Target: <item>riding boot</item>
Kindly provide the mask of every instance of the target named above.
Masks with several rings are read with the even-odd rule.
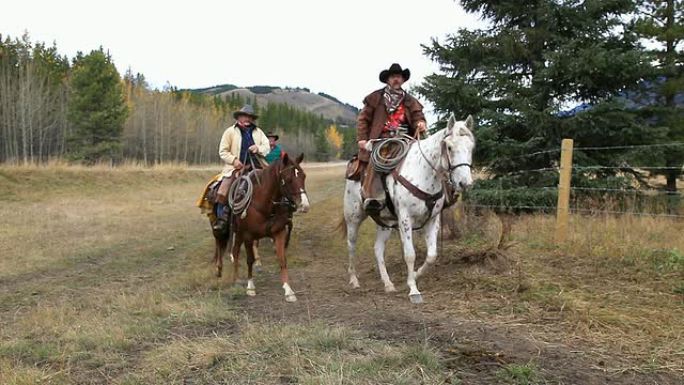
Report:
[[[230,187],[232,180],[232,176],[230,177],[224,177],[222,180],[217,192],[216,205],[216,221],[212,227],[214,231],[224,232],[228,226],[229,220],[230,209],[227,204],[227,197]]]
[[[230,210],[228,206],[218,203],[216,212],[217,210],[216,220],[212,228],[214,231],[223,232],[227,229],[229,222],[229,218]]]
[[[362,196],[364,197],[363,208],[368,215],[378,215],[381,210],[385,208],[385,193],[380,179],[376,176],[376,172],[370,164],[365,171],[364,179],[362,183]]]

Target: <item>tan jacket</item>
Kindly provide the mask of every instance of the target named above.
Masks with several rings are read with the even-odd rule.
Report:
[[[219,155],[225,164],[222,172],[223,176],[230,176],[230,175],[234,169],[233,163],[236,158],[239,158],[242,136],[239,128],[235,124],[225,130],[222,136],[219,147]],[[263,158],[270,150],[269,140],[264,133],[258,126],[252,132],[253,139],[258,148],[259,159],[263,167],[268,166],[264,158]]]

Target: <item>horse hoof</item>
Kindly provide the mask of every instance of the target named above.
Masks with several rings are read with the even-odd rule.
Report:
[[[216,277],[218,278],[222,277],[222,272],[219,270],[217,270],[215,274]]]
[[[349,282],[352,288],[352,289],[356,289],[360,288],[360,285],[358,279],[356,277],[352,277]]]
[[[288,294],[285,298],[287,302],[296,302],[297,300],[296,296],[293,294],[289,295]]]
[[[410,302],[414,304],[418,304],[423,303],[422,295],[420,293],[418,294],[411,294],[409,295],[410,299]]]
[[[384,289],[386,293],[393,293],[397,291],[394,285],[393,284],[391,285],[385,286],[385,289]]]
[[[246,291],[246,295],[252,297],[256,296],[256,292],[255,289],[247,289]]]

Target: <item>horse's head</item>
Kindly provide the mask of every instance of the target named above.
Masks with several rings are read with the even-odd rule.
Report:
[[[454,114],[452,113],[449,118],[443,143],[446,163],[444,168],[449,171],[449,178],[454,187],[458,191],[462,191],[474,184],[471,171],[472,157],[475,145],[475,139],[472,132],[474,124],[473,118],[469,115],[465,121],[456,121]]]
[[[280,171],[280,178],[281,188],[285,197],[295,203],[298,211],[304,213],[308,212],[310,205],[306,191],[305,184],[306,175],[300,165],[305,155],[302,153],[295,159],[290,158],[286,153],[282,159],[282,167]]]

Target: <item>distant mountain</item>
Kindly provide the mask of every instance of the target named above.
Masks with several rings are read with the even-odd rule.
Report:
[[[244,98],[256,99],[259,105],[264,105],[271,102],[284,103],[299,109],[313,113],[322,115],[327,119],[343,124],[353,125],[356,119],[359,110],[355,107],[349,104],[343,103],[336,98],[325,93],[313,93],[307,88],[286,88],[267,86],[240,87],[230,84],[224,84],[205,88],[188,90],[189,91],[212,95],[218,95],[229,98],[234,94],[237,94]]]

